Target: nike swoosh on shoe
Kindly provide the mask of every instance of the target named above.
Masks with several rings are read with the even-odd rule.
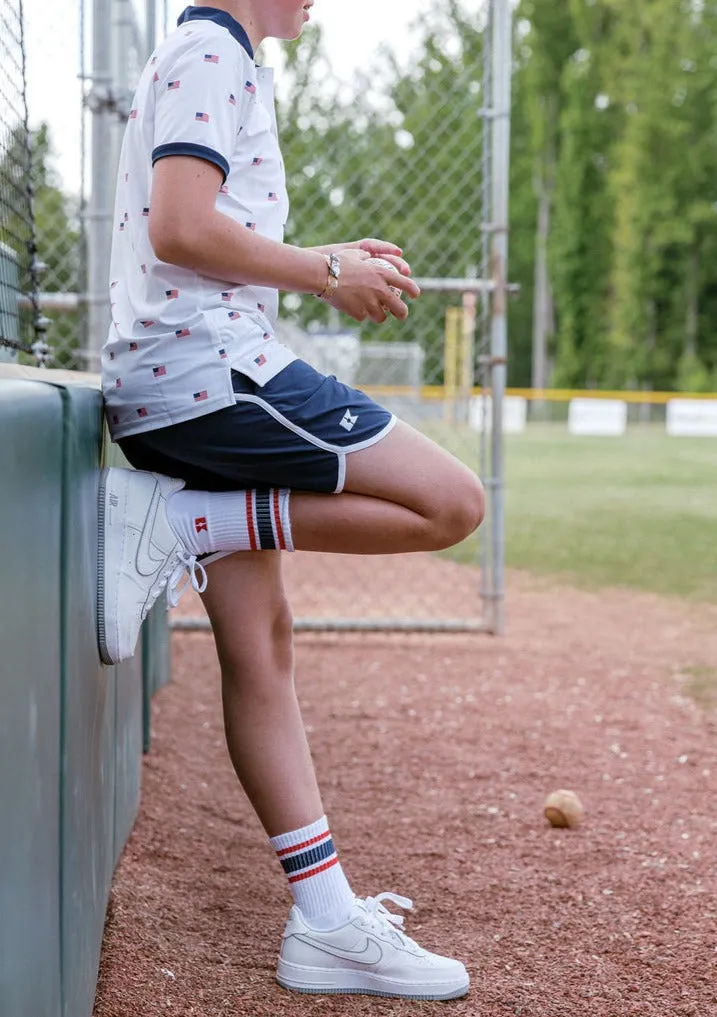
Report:
[[[166,555],[156,559],[151,552],[151,542],[161,498],[160,488],[157,483],[149,506],[136,552],[136,567],[138,572],[145,577],[155,574],[166,560]]]
[[[378,965],[383,956],[383,952],[379,944],[367,937],[365,947],[360,951],[343,949],[332,945],[319,937],[314,938],[309,932],[302,934],[297,934],[295,938],[319,950],[339,959],[368,966]]]

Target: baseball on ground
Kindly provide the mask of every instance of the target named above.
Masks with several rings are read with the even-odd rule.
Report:
[[[552,827],[565,828],[574,828],[578,826],[582,818],[584,810],[580,799],[576,793],[570,790],[560,789],[553,792],[547,797],[544,808],[544,815]]]

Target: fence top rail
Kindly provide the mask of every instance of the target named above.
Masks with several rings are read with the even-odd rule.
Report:
[[[81,371],[47,368],[43,369],[24,365],[0,362],[0,379],[23,380],[65,385],[70,384],[101,389],[101,375]]]
[[[618,400],[629,403],[642,404],[665,404],[676,399],[701,400],[717,400],[717,392],[708,393],[670,392],[643,390],[602,390],[586,389],[580,390],[554,389],[511,388],[506,390],[506,395],[521,396],[531,401],[546,401],[565,402],[575,399]]]
[[[662,392],[652,391],[580,390],[513,388],[506,388],[504,395],[523,397],[529,401],[568,402],[574,399],[617,400],[633,404],[654,405],[664,405],[673,400],[717,400],[717,393]],[[383,396],[411,394],[426,399],[442,400],[446,398],[456,398],[456,390],[442,385],[422,385],[419,392],[413,386],[399,385],[367,385],[361,386],[370,393]],[[490,387],[481,388],[477,386],[462,395],[490,396],[491,392]]]
[[[638,404],[665,404],[675,399],[696,400],[717,400],[717,393],[699,393],[644,391],[546,389],[517,388],[506,388],[505,396],[519,396],[531,401],[567,402],[573,399],[583,398],[599,400],[608,399]],[[99,375],[93,373],[55,369],[41,369],[19,365],[0,363],[0,378],[20,378],[50,382],[78,384],[97,388],[101,387]],[[409,385],[364,385],[364,390],[381,395],[417,395],[416,387]],[[441,385],[423,385],[420,389],[420,397],[428,399],[446,399],[446,388]],[[490,395],[490,388],[473,387],[472,395]],[[455,392],[451,391],[451,396],[455,398]]]

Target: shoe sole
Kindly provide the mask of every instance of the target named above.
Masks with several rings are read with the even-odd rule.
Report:
[[[109,666],[115,663],[107,643],[106,618],[106,542],[108,495],[109,469],[103,469],[100,477],[98,497],[98,517],[99,521],[98,544],[97,608],[97,627],[99,655],[102,663]]]
[[[280,960],[276,975],[277,983],[287,990],[306,994],[329,995],[357,994],[430,1001],[444,1001],[463,997],[468,993],[470,986],[469,980],[462,983],[431,987],[399,988],[394,980],[386,979],[358,971],[351,970],[347,971],[303,968]],[[320,983],[321,978],[325,978],[325,984]],[[344,984],[336,985],[339,980]]]

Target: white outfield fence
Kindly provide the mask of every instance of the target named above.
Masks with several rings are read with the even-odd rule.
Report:
[[[663,427],[669,436],[717,438],[717,393],[685,393],[641,391],[561,390],[507,389],[503,403],[503,421],[504,433],[519,433],[532,423],[566,423],[569,433],[579,436],[620,437],[630,428],[639,425],[650,425]]]

